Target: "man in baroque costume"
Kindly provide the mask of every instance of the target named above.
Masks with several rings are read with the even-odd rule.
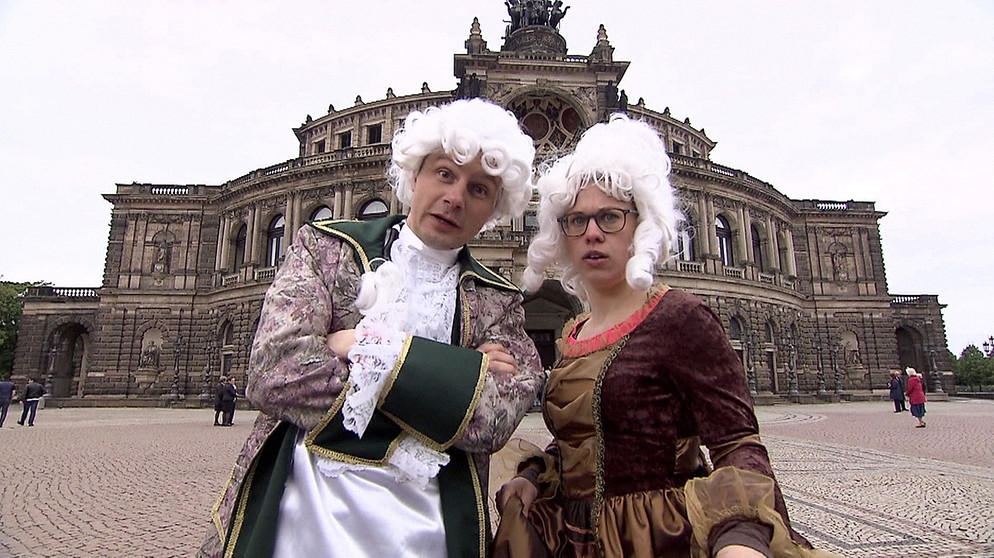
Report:
[[[411,208],[409,214],[364,222],[332,220],[310,223],[299,230],[265,299],[251,354],[246,394],[261,412],[212,515],[214,524],[200,556],[483,556],[488,543],[487,491],[490,455],[505,444],[534,400],[543,378],[537,351],[524,330],[523,298],[516,286],[474,260],[465,244],[483,229],[522,212],[532,194],[531,167],[535,149],[511,112],[474,98],[411,113],[393,140],[389,178],[399,200]]]

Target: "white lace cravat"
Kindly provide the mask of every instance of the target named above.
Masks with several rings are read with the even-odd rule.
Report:
[[[384,385],[396,363],[407,335],[422,337],[443,343],[450,343],[456,304],[456,285],[458,278],[458,267],[455,262],[459,250],[436,250],[427,246],[406,226],[391,249],[391,261],[385,262],[374,272],[363,274],[356,304],[363,316],[356,328],[356,342],[349,354],[350,366],[349,389],[342,409],[345,427],[361,438],[374,412]],[[406,433],[390,457],[389,468],[398,480],[425,484],[438,473],[440,467],[448,463],[448,455],[431,449]],[[363,467],[321,458],[317,466],[325,475],[334,476],[345,470],[352,470]]]

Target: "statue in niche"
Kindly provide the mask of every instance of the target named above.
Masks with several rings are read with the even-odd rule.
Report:
[[[142,368],[158,368],[159,362],[159,347],[153,342],[149,342],[144,347],[140,356],[139,365]]]
[[[457,98],[476,98],[481,96],[481,81],[475,72],[470,75],[465,76],[458,86],[457,89]]]
[[[828,250],[830,257],[833,279],[836,281],[849,281],[849,273],[847,259],[848,252],[843,244],[838,242],[834,242],[830,245]]]
[[[159,243],[155,248],[155,252],[152,267],[152,272],[159,274],[166,274],[169,272],[171,255],[171,246],[167,243]]]
[[[605,86],[605,91],[606,105],[608,109],[614,109],[618,107],[619,103],[618,89],[612,80],[609,80]]]

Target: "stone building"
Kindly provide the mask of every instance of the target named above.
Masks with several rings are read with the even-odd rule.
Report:
[[[264,294],[298,228],[309,220],[325,218],[369,218],[405,211],[384,180],[392,136],[408,112],[462,97],[485,97],[513,111],[535,141],[541,158],[571,146],[583,130],[619,110],[654,126],[672,154],[673,176],[688,220],[680,235],[679,256],[658,267],[658,275],[670,285],[697,293],[718,313],[758,395],[842,394],[884,388],[890,370],[912,365],[924,373],[929,391],[951,387],[942,308],[935,295],[893,295],[888,290],[878,221],[886,215],[870,201],[796,200],[743,171],[723,166],[711,158],[716,143],[687,119],[634,102],[619,88],[630,62],[616,60],[605,27],[590,31],[594,41],[588,54],[569,54],[551,1],[545,13],[512,16],[500,49],[491,51],[475,18],[463,51],[453,56],[457,89],[434,92],[425,83],[417,94],[397,96],[389,88],[383,98],[328,111],[293,128],[300,149],[297,158],[253,171],[219,185],[118,184],[114,193],[103,196],[112,206],[103,282],[99,288],[37,287],[27,293],[19,332],[15,371],[45,380],[53,396],[64,400],[138,398],[196,400],[207,395],[218,374],[234,374],[243,387],[249,351]],[[533,210],[522,218],[482,235],[472,243],[474,255],[503,275],[518,281],[536,221]],[[547,366],[555,360],[554,340],[566,319],[582,309],[552,278],[526,302],[527,325]]]

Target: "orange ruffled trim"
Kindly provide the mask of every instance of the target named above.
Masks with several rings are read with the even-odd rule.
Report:
[[[666,285],[658,284],[652,288],[648,294],[646,304],[628,318],[615,326],[599,334],[587,339],[577,340],[576,337],[579,331],[589,318],[589,314],[581,316],[574,324],[568,336],[562,351],[564,357],[575,358],[595,352],[616,343],[635,329],[653,310],[669,289]]]

